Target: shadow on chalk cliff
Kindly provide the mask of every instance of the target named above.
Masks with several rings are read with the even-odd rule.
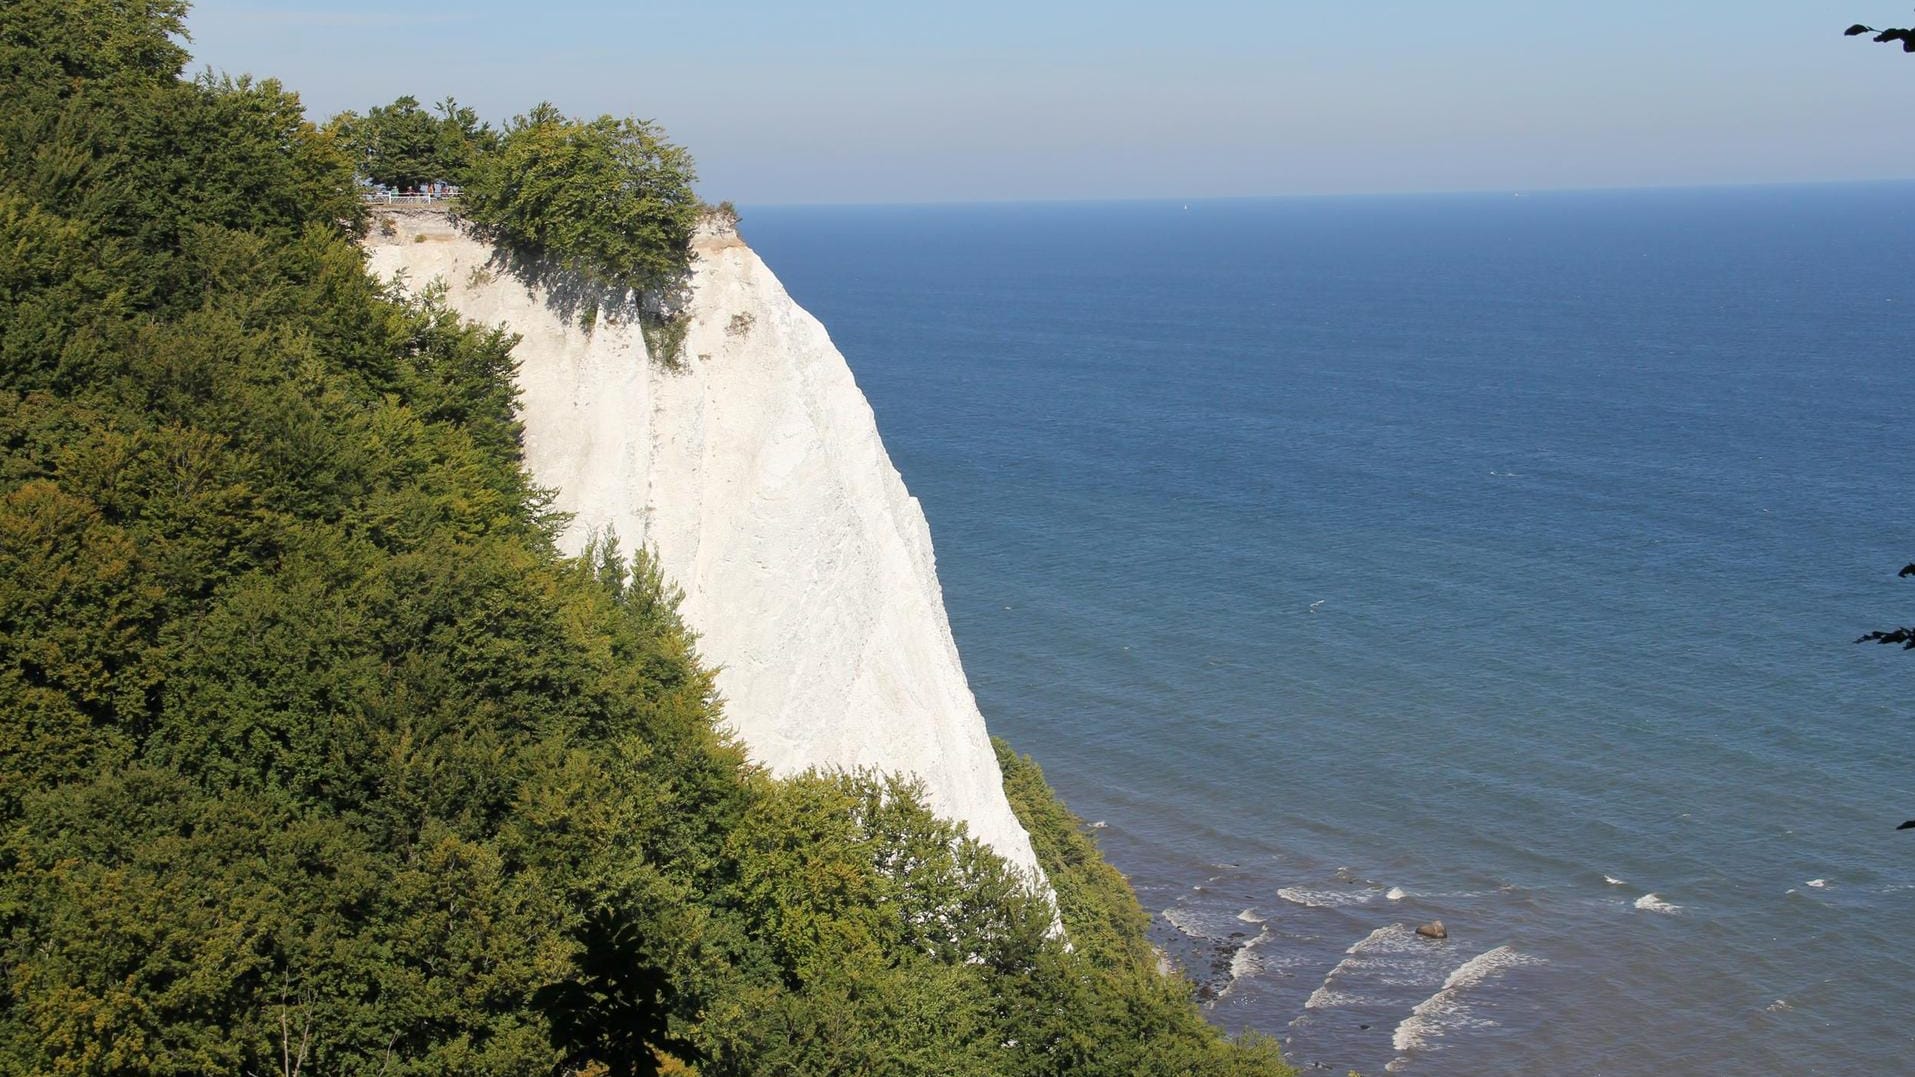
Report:
[[[681,371],[685,368],[682,352],[692,296],[689,276],[666,287],[641,292],[598,283],[588,274],[539,252],[517,247],[468,220],[454,218],[453,223],[463,233],[493,248],[485,271],[512,277],[542,298],[544,305],[568,325],[590,334],[602,325],[638,324],[653,360],[668,370]]]

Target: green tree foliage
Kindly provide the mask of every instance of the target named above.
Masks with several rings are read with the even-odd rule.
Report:
[[[592,120],[569,119],[550,104],[542,104],[507,124],[497,152],[483,157],[474,166],[461,211],[503,245],[528,260],[537,261],[610,292],[654,299],[676,287],[690,267],[690,244],[700,205],[691,187],[696,175],[688,152],[666,141],[661,130],[651,122],[605,115]]]
[[[481,123],[475,111],[448,97],[437,104],[433,113],[423,109],[416,97],[402,96],[389,105],[372,107],[364,116],[348,111],[329,120],[326,130],[350,156],[360,175],[373,182],[395,188],[414,188],[432,182],[468,183],[476,160],[496,149],[498,137],[489,125]]]
[[[188,0],[69,0],[65,4],[23,2],[9,3],[4,22],[8,32],[0,40],[0,70],[9,82],[35,83],[42,89],[59,80],[112,80],[171,79],[178,75],[189,55],[177,42],[184,34]]]
[[[402,302],[363,272],[347,155],[272,82],[179,78],[179,5],[19,0],[0,9],[0,311],[0,1074],[799,1074],[1276,1073],[1264,1047],[1231,1045],[1204,1026],[1182,982],[1155,972],[1134,901],[1025,762],[1006,756],[1011,789],[1044,858],[1073,947],[1053,931],[1053,907],[1000,859],[927,809],[914,785],[867,773],[770,780],[721,732],[713,684],[654,564],[605,542],[578,559],[557,556],[554,519],[522,471],[509,336],[461,323],[432,298]],[[221,179],[214,187],[169,186],[184,170]]]

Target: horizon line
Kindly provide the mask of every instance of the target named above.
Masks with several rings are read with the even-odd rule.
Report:
[[[1787,188],[1887,186],[1915,184],[1915,176],[1904,177],[1738,181],[1690,183],[1494,188],[1490,187],[1247,194],[1203,195],[1165,195],[944,199],[778,201],[772,202],[737,200],[737,204],[754,209],[903,208],[1119,205],[1223,203],[1230,202],[1459,197],[1516,197],[1533,195],[1650,193],[1684,191],[1744,191]]]

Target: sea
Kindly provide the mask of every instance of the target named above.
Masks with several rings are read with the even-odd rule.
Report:
[[[745,207],[743,234],[832,334],[869,399],[894,462],[928,514],[955,639],[988,725],[1038,762],[1154,916],[1154,940],[1189,972],[1215,1024],[1277,1036],[1298,1067],[1367,1074],[1890,1074],[1915,1072],[1915,831],[1896,832],[1915,812],[1915,655],[1855,638],[1915,621],[1915,498],[1915,183],[1598,192],[933,206]],[[1446,940],[1413,933],[1440,919]]]

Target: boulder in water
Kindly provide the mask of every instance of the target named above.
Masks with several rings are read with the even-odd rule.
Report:
[[[1442,921],[1438,920],[1419,926],[1416,930],[1416,934],[1433,939],[1447,939],[1447,931]]]

